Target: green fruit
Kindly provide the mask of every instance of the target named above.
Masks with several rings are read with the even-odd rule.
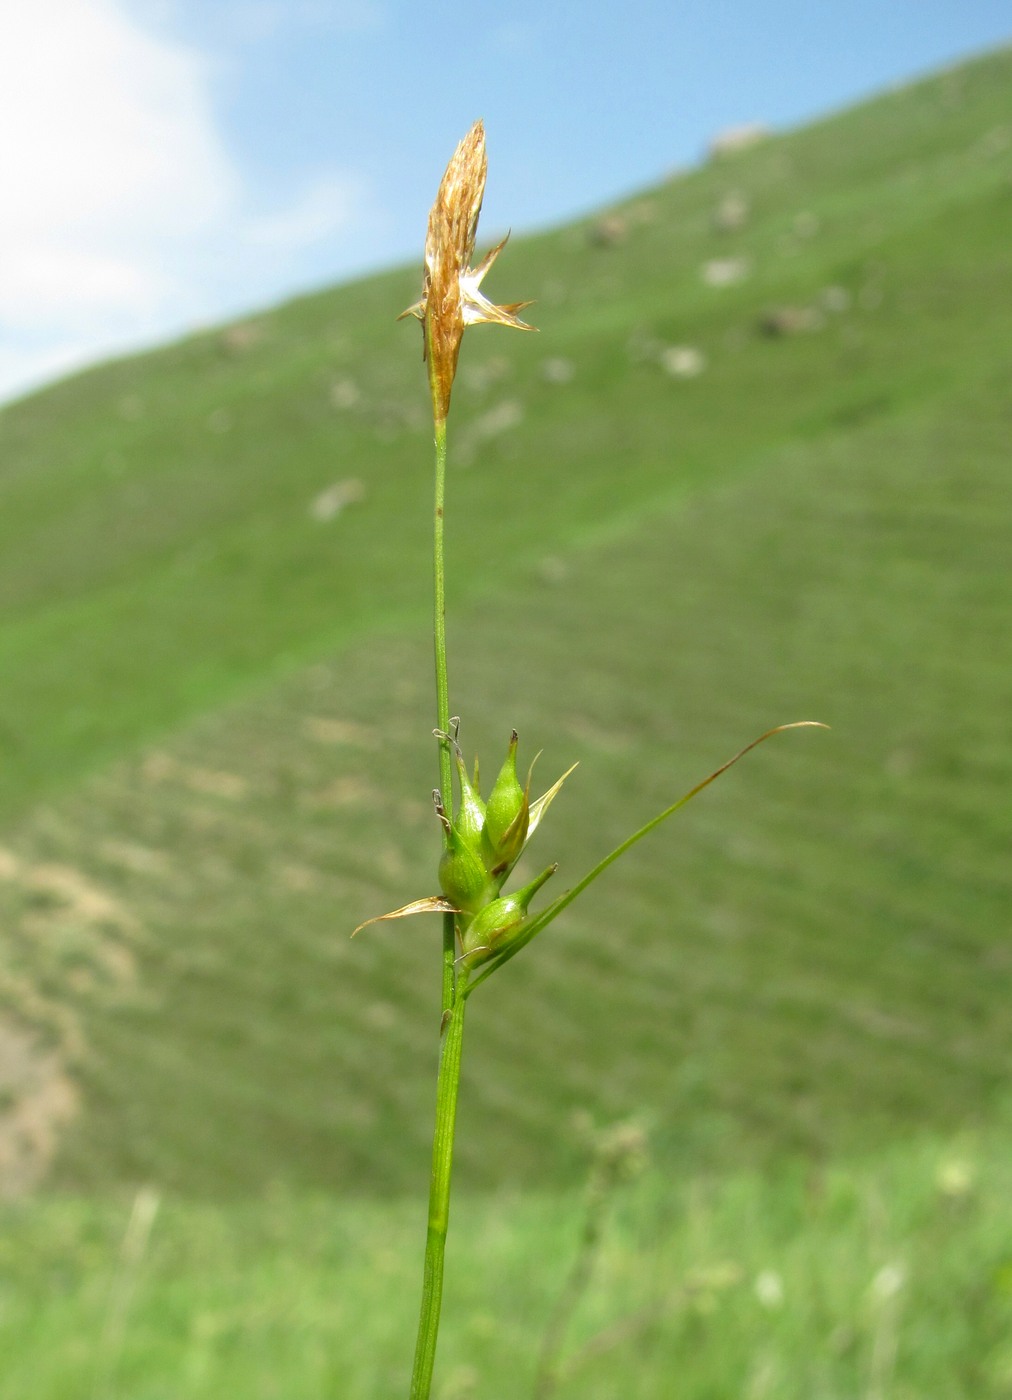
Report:
[[[484,862],[473,846],[454,824],[447,833],[447,843],[440,859],[438,873],[441,890],[462,912],[475,913],[486,904],[495,891]]]
[[[491,792],[486,806],[483,843],[484,858],[491,872],[502,880],[519,857],[526,840],[530,818],[528,793],[519,783],[516,767],[518,736],[513,730],[507,756]]]
[[[482,839],[486,816],[486,807],[477,789],[477,781],[473,786],[470,781],[459,748],[454,749],[460,789],[460,804],[454,823],[463,838],[477,854],[482,850]]]
[[[553,864],[527,885],[514,893],[494,899],[478,911],[462,934],[463,952],[473,967],[507,947],[526,921],[528,906],[534,895],[556,870],[557,866]]]

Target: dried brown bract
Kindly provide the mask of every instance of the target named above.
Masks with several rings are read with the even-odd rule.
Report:
[[[506,242],[505,238],[488,253],[476,269],[471,267],[487,172],[484,127],[479,119],[458,146],[445,171],[429,218],[425,249],[425,266],[422,298],[401,316],[413,315],[423,323],[425,357],[428,363],[436,422],[446,421],[463,332],[467,326],[483,323],[500,324],[524,330],[534,330],[515,314],[531,304],[528,300],[497,307],[480,292],[480,284]]]

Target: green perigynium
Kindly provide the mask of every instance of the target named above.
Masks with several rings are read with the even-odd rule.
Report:
[[[518,734],[513,730],[506,758],[485,803],[475,782],[470,779],[459,746],[452,740],[460,790],[456,819],[450,823],[444,811],[440,794],[435,793],[437,814],[444,826],[445,843],[439,866],[440,885],[444,895],[455,903],[459,909],[457,928],[463,952],[472,952],[475,946],[464,937],[473,916],[481,917],[487,907],[499,898],[503,886],[523,852],[531,830],[530,777],[526,788],[520,786],[516,769]],[[556,786],[556,792],[567,775],[563,775]],[[548,794],[538,801],[544,806]],[[531,889],[531,895],[540,885],[541,881]]]
[[[469,966],[475,966],[512,946],[520,936],[528,916],[528,907],[535,894],[557,870],[557,864],[553,864],[525,886],[511,894],[499,897],[486,904],[462,930],[463,961]]]
[[[469,776],[459,747],[454,742],[454,754],[458,776],[459,800],[456,818],[456,825],[465,838],[476,846],[480,846],[485,825],[487,810],[486,805],[481,799],[479,785],[479,770],[476,762],[473,781]]]
[[[466,838],[457,824],[449,824],[443,811],[443,820],[447,827],[447,837],[438,867],[438,877],[441,890],[454,906],[461,919],[477,914],[496,894],[495,886],[481,857],[480,843],[476,849]]]
[[[516,766],[518,736],[515,729],[511,735],[507,756],[489,795],[483,834],[483,851],[493,873],[506,875],[517,861],[527,839],[530,819],[529,792],[530,777],[526,789],[520,786]]]
[[[422,912],[447,912],[447,904],[455,916],[455,933],[461,954],[468,954],[469,967],[481,960],[474,956],[477,946],[470,934],[472,921],[482,917],[491,904],[502,904],[502,890],[545,811],[573,769],[564,774],[532,805],[529,800],[530,774],[525,787],[520,786],[516,765],[519,740],[515,729],[511,735],[507,755],[486,802],[481,797],[476,763],[474,779],[470,777],[456,738],[437,729],[436,738],[451,744],[460,792],[453,820],[448,814],[441,791],[433,790],[434,811],[444,831],[444,842],[438,865],[438,878],[442,897],[430,896],[368,922],[377,922]],[[515,899],[524,896],[523,909],[525,917],[530,899],[547,877],[547,873],[510,897]],[[488,945],[502,952],[508,944],[503,938],[496,938]],[[496,914],[485,917],[482,927],[494,929]]]

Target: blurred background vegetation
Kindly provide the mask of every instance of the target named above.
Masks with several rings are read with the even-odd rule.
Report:
[[[560,861],[559,887],[767,726],[816,717],[833,728],[775,740],[634,852],[474,1001],[465,1067],[440,1395],[530,1396],[540,1335],[576,1247],[592,1126],[635,1117],[649,1141],[649,1165],[616,1198],[557,1393],[580,1397],[1012,1396],[1012,948],[1010,371],[1012,367],[1012,55],[1003,51],[784,137],[768,137],[578,223],[509,244],[491,295],[537,299],[538,339],[477,331],[465,342],[451,422],[448,516],[451,699],[465,751],[493,772],[512,726],[546,778],[579,760],[531,859]],[[434,890],[429,602],[430,422],[416,334],[392,319],[418,292],[414,267],[341,287],[59,384],[0,411],[0,1252],[0,1397],[387,1397],[402,1393],[414,1317],[436,1062],[438,928],[424,919],[347,935],[364,918]]]

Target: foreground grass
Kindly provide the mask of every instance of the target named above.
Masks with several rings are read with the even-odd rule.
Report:
[[[753,1174],[674,1179],[654,1168],[615,1197],[592,1280],[567,1337],[558,1397],[589,1400],[700,1400],[735,1396],[761,1400],[945,1397],[949,1400],[995,1400],[1012,1395],[1012,1142],[1008,1130],[950,1140],[922,1139],[870,1160],[788,1168],[767,1179]],[[205,1400],[231,1394],[249,1400],[392,1400],[403,1393],[414,1317],[419,1221],[418,1204],[339,1201],[278,1191],[246,1205],[215,1206],[139,1197],[151,1230],[128,1228],[130,1204],[59,1198],[1,1212],[0,1395],[6,1400]],[[517,1400],[531,1396],[538,1344],[575,1248],[581,1209],[577,1195],[463,1197],[455,1217],[438,1396]]]

